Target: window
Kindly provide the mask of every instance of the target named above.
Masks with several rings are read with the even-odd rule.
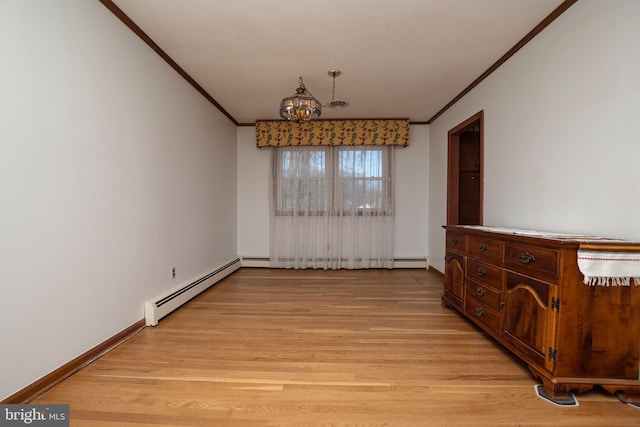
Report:
[[[311,149],[306,148],[286,148],[276,149],[277,164],[275,170],[276,175],[279,179],[280,184],[275,187],[277,214],[282,215],[306,212],[317,215],[323,214],[327,212],[329,205],[330,190],[327,186],[327,158],[329,154],[329,149]],[[278,182],[277,178],[273,181]]]
[[[392,171],[394,147],[366,146],[307,146],[303,147],[279,147],[273,149],[270,194],[271,213],[270,222],[270,266],[274,268],[393,268],[393,231],[394,227]]]
[[[355,147],[284,147],[275,149],[274,174],[274,188],[276,215],[388,215],[392,213],[393,207],[390,188],[391,182],[391,164],[388,153],[391,147],[359,146]]]

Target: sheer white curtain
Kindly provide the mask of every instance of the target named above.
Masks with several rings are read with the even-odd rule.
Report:
[[[393,268],[394,193],[393,188],[393,146],[367,146],[323,147],[280,147],[272,149],[272,164],[269,200],[271,205],[270,232],[270,262],[272,267],[302,269],[307,268],[332,269]]]

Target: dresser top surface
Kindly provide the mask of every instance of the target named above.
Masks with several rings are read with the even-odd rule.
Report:
[[[448,230],[462,230],[493,233],[508,236],[518,236],[552,240],[563,242],[574,242],[582,244],[619,244],[640,245],[640,243],[632,242],[627,240],[606,238],[597,236],[565,233],[561,233],[533,230],[492,226],[468,225],[449,225],[443,227]]]

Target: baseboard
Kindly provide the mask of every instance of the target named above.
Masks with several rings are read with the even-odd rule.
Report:
[[[136,334],[146,327],[143,319],[134,324],[81,355],[34,382],[26,387],[5,399],[0,403],[5,404],[22,404],[30,402],[47,391],[83,368]]]
[[[421,268],[419,269],[430,268],[428,262],[428,258],[394,258],[394,268]],[[246,256],[241,258],[241,267],[249,267],[270,268],[270,257],[252,257]]]
[[[146,301],[144,305],[145,319],[147,326],[156,326],[160,319],[168,315],[193,298],[206,290],[241,267],[240,258],[236,258],[206,274],[183,283],[152,300]]]
[[[400,269],[404,268],[409,269],[425,269],[429,268],[429,266],[427,258],[394,258],[394,268]]]
[[[246,256],[241,258],[241,267],[252,267],[269,268],[270,264],[270,257],[252,257]]]

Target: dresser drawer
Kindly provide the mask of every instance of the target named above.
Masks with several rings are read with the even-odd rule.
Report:
[[[476,300],[481,302],[495,310],[500,311],[503,305],[501,292],[489,286],[469,279],[466,283],[466,289],[467,295],[472,296]]]
[[[556,278],[558,277],[558,268],[559,252],[556,250],[521,244],[507,242],[505,249],[505,264],[513,268],[517,271],[525,271],[533,273],[539,273]]]
[[[446,248],[448,251],[465,252],[467,245],[467,235],[453,231],[448,231],[446,234]]]
[[[499,313],[495,311],[487,305],[473,297],[471,293],[469,293],[466,302],[465,310],[472,319],[485,325],[490,330],[499,335],[500,333],[500,317]]]
[[[469,254],[475,258],[502,261],[504,249],[504,242],[500,240],[478,236],[468,236],[467,249]]]
[[[502,287],[502,269],[477,261],[469,258],[467,261],[466,277],[473,280],[477,281],[500,290]]]

